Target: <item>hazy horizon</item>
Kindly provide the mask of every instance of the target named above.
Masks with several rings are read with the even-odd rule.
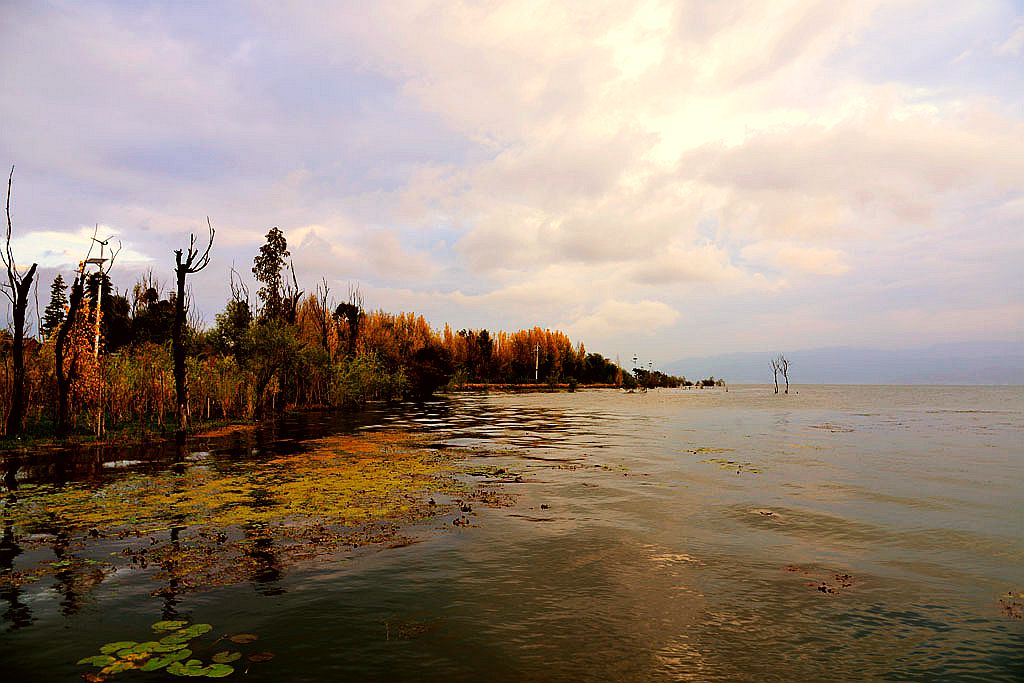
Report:
[[[10,92],[1,104],[0,166],[16,165],[12,203],[15,257],[40,264],[39,307],[45,306],[51,279],[81,259],[95,224],[124,244],[111,278],[124,290],[146,269],[170,283],[174,249],[187,245],[189,231],[204,235],[207,215],[218,230],[211,266],[192,280],[197,312],[209,325],[228,297],[228,269],[247,275],[268,228],[280,225],[289,243],[303,290],[326,278],[340,299],[358,282],[368,308],[422,313],[434,326],[562,329],[595,352],[665,365],[682,358],[758,350],[846,346],[896,351],[942,343],[1024,340],[1024,7],[1020,1],[837,3],[794,0],[716,5],[698,2],[602,3],[309,3],[9,2],[0,7],[0,73]]]

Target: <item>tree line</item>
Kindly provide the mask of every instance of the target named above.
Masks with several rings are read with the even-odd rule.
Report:
[[[290,407],[353,407],[374,400],[423,399],[443,386],[479,383],[570,383],[622,385],[635,380],[610,360],[575,344],[564,333],[537,327],[513,332],[478,329],[433,329],[420,314],[365,310],[359,287],[351,287],[339,302],[324,277],[309,294],[300,289],[285,237],[278,228],[271,228],[253,262],[252,273],[259,286],[254,297],[233,268],[229,276],[230,297],[209,330],[190,317],[188,277],[209,265],[216,234],[211,224],[205,241],[190,235],[187,247],[174,250],[173,281],[169,287],[150,271],[128,289],[118,290],[111,281],[116,250],[97,258],[91,249],[67,281],[62,273],[53,280],[36,336],[25,335],[25,318],[35,265],[23,273],[16,268],[11,247],[10,209],[3,261],[9,277],[4,291],[14,305],[12,331],[0,333],[0,403],[6,435],[90,433],[101,435],[112,429],[183,433],[200,421],[261,419]]]

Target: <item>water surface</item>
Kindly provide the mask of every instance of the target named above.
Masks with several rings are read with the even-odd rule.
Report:
[[[6,670],[34,680],[71,680],[84,670],[75,661],[169,614],[212,624],[224,632],[254,632],[276,658],[249,670],[248,680],[692,680],[699,681],[1020,680],[1024,674],[1024,624],[999,599],[1024,591],[1024,389],[1017,387],[836,387],[795,387],[789,396],[775,396],[767,386],[625,394],[609,390],[570,393],[467,394],[347,416],[295,415],[276,431],[237,436],[204,445],[203,457],[217,466],[303,453],[309,440],[333,433],[412,431],[476,467],[486,465],[516,502],[509,507],[474,504],[467,516],[455,508],[407,525],[402,532],[420,542],[344,550],[221,587],[161,596],[143,570],[124,569],[78,586],[54,576],[4,593],[0,654]],[[176,457],[157,452],[81,455],[91,468],[24,467],[18,475],[21,486],[45,480],[160,475]],[[111,680],[159,680],[167,675],[132,672]],[[8,528],[5,548],[23,531]],[[10,562],[16,568],[29,560],[24,552]]]

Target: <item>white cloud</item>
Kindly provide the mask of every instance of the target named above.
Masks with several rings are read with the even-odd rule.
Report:
[[[813,275],[842,275],[850,270],[845,254],[840,250],[822,247],[809,247],[790,243],[765,241],[748,245],[742,249],[741,255],[744,260],[763,265],[777,271],[792,271]]]
[[[648,300],[630,302],[614,299],[610,299],[603,302],[593,311],[574,320],[563,322],[560,327],[567,330],[578,339],[604,339],[615,338],[626,339],[651,336],[663,328],[672,326],[680,317],[680,313],[664,302]]]
[[[1024,48],[1024,21],[1019,22],[1013,33],[1002,43],[995,48],[995,54],[1002,56],[1015,56],[1021,53]]]
[[[593,348],[616,342],[615,316],[641,315],[632,324],[660,332],[646,342],[668,350],[680,310],[699,317],[712,345],[729,349],[756,337],[722,321],[810,301],[785,333],[824,337],[863,328],[857,322],[921,296],[945,307],[973,280],[986,311],[1019,289],[1008,264],[1023,253],[1015,228],[1024,196],[1024,138],[1019,81],[996,78],[1022,47],[1020,17],[1000,2],[942,4],[776,0],[772,2],[450,2],[400,0],[384,3],[317,3],[190,7],[170,21],[159,6],[140,14],[100,6],[22,7],[0,46],[2,76],[20,96],[0,103],[0,112],[12,133],[0,141],[0,152],[34,160],[26,168],[22,206],[44,206],[27,224],[52,252],[92,216],[121,227],[138,253],[168,264],[168,238],[201,226],[208,213],[218,230],[215,260],[247,263],[272,224],[286,231],[302,278],[358,279],[385,301],[496,326],[569,323]],[[240,22],[208,22],[202,12],[241,12]],[[183,16],[195,26],[228,26],[228,32],[182,30]],[[849,320],[834,320],[837,300],[857,303],[843,308]],[[918,31],[911,51],[905,40],[909,26]],[[913,269],[902,267],[913,249]]]

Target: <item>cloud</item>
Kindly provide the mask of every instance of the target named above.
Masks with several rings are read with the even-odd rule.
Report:
[[[210,216],[218,230],[213,263],[196,301],[218,307],[225,297],[227,263],[245,272],[269,227],[278,224],[289,238],[301,279],[362,282],[369,303],[407,305],[457,325],[571,324],[593,349],[624,344],[613,318],[648,311],[634,325],[657,331],[642,342],[670,353],[684,312],[719,350],[758,342],[737,324],[762,312],[792,311],[795,324],[779,334],[825,337],[862,330],[869,317],[927,302],[939,310],[971,297],[981,311],[1020,301],[1020,202],[1024,200],[1024,97],[1015,68],[1021,47],[1020,11],[1004,3],[839,3],[817,0],[721,3],[677,1],[571,3],[551,1],[457,3],[399,0],[386,3],[219,4],[127,10],[117,3],[78,5],[17,4],[8,10],[0,44],[0,75],[18,96],[0,102],[5,128],[0,155],[18,163],[18,249],[70,259],[82,224],[112,224],[138,255],[169,271],[170,248]]]
[[[995,54],[1002,56],[1014,56],[1019,55],[1024,47],[1024,21],[1018,23],[1013,33],[1002,43],[995,48]]]
[[[749,245],[742,249],[741,255],[744,260],[763,265],[778,271],[791,271],[813,275],[842,275],[850,270],[845,254],[840,250],[830,248],[802,246],[790,243],[765,241]]]
[[[680,313],[667,304],[659,301],[646,300],[631,302],[612,299],[603,302],[592,312],[571,321],[565,322],[559,326],[581,339],[631,338],[638,336],[652,336],[659,330],[673,325],[680,317]]]

